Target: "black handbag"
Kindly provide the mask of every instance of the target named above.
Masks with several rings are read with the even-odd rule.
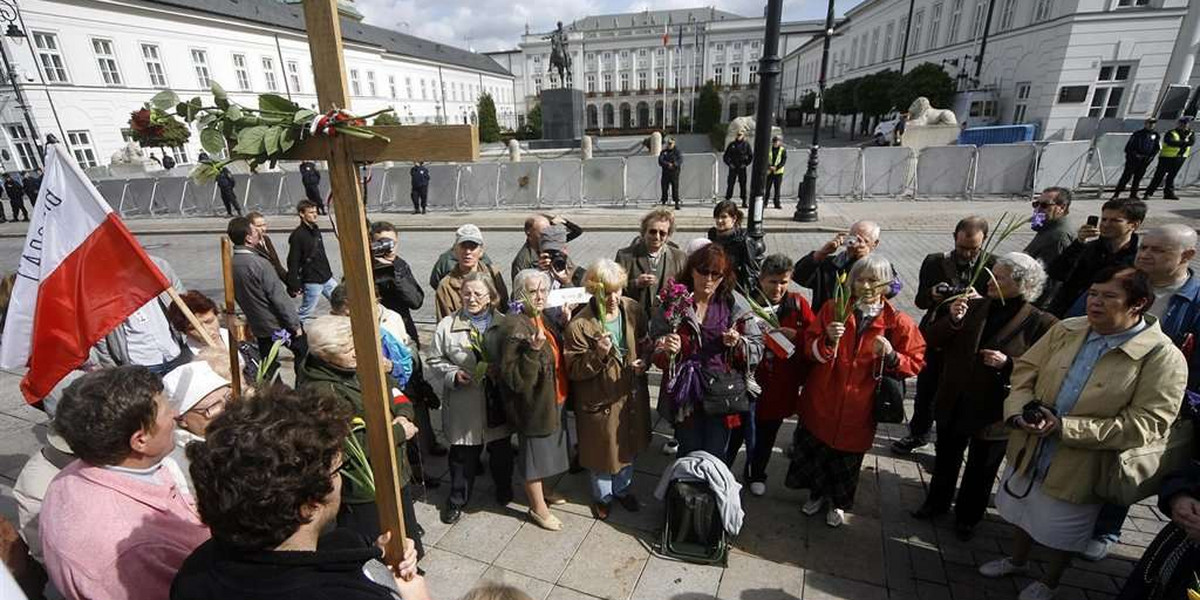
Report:
[[[484,376],[483,383],[483,388],[485,400],[485,404],[486,424],[488,428],[493,428],[501,426],[507,423],[507,415],[500,387],[490,378]]]
[[[903,403],[905,394],[905,381],[892,375],[885,374],[884,359],[880,358],[878,365],[878,370],[873,374],[876,382],[873,411],[873,417],[876,423],[903,423],[905,416]]]
[[[703,369],[701,373],[701,386],[703,407],[705,414],[712,416],[720,416],[750,411],[750,404],[744,377],[741,373],[734,371],[718,371]]]

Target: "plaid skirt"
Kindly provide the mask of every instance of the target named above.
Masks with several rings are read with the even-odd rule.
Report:
[[[813,498],[819,497],[829,500],[834,507],[848,510],[852,508],[863,460],[865,454],[843,452],[829,447],[802,427],[796,429],[794,454],[787,473],[785,485],[793,489],[809,489]]]

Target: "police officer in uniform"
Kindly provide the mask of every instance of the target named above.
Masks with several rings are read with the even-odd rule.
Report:
[[[1157,119],[1149,116],[1144,123],[1144,128],[1132,134],[1124,148],[1125,156],[1125,166],[1114,192],[1113,199],[1118,199],[1123,192],[1128,182],[1131,186],[1130,200],[1136,200],[1141,181],[1148,167],[1160,150],[1160,135],[1155,130]]]
[[[747,168],[753,161],[753,151],[745,138],[744,131],[738,131],[734,140],[726,148],[723,155],[723,162],[728,166],[727,186],[725,200],[731,200],[735,183],[739,184],[739,190],[742,208],[747,207],[746,183],[747,179]]]
[[[778,209],[782,208],[780,201],[780,192],[786,161],[787,163],[787,151],[784,147],[780,136],[775,136],[772,141],[773,143],[769,151],[766,196],[770,198],[772,186],[774,190],[774,208]]]
[[[1159,154],[1159,159],[1154,174],[1143,199],[1149,199],[1161,183],[1163,186],[1163,199],[1174,200],[1178,199],[1174,192],[1175,177],[1190,153],[1190,149],[1194,144],[1194,134],[1191,128],[1192,117],[1184,117],[1179,119],[1177,127],[1167,132],[1163,139],[1163,145]]]

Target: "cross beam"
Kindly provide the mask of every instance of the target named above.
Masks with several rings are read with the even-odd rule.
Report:
[[[479,158],[479,147],[477,130],[474,125],[415,125],[411,126],[374,126],[366,128],[387,137],[391,141],[346,137],[350,154],[356,162],[380,162],[389,160],[408,161],[473,162]],[[330,155],[330,138],[326,136],[307,137],[284,155],[285,160],[327,160]],[[321,104],[322,110],[326,110],[328,105],[322,99]]]

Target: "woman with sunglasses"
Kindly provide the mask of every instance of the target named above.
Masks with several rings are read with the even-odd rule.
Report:
[[[844,522],[844,511],[852,508],[864,455],[872,447],[877,423],[874,414],[875,399],[882,376],[904,379],[916,375],[924,366],[925,342],[912,318],[893,306],[885,295],[893,281],[893,269],[889,261],[874,253],[855,262],[848,275],[849,301],[844,315],[838,315],[838,300],[827,301],[806,331],[803,350],[814,363],[802,392],[799,406],[800,424],[795,436],[795,449],[786,482],[787,487],[810,490],[809,499],[801,510],[810,517],[826,509],[826,525],[839,528]]]
[[[628,284],[624,289],[624,296],[637,301],[647,321],[651,320],[653,310],[659,305],[658,293],[668,280],[678,279],[687,261],[687,255],[670,240],[675,231],[675,219],[673,211],[663,208],[650,211],[642,218],[640,236],[629,246],[618,251],[614,260],[628,273]]]
[[[697,250],[689,257],[681,282],[692,293],[692,302],[675,320],[666,314],[663,307],[656,311],[651,327],[651,335],[655,342],[654,363],[665,371],[664,384],[661,388],[658,412],[674,426],[681,457],[700,449],[719,459],[724,459],[732,428],[741,426],[737,413],[748,409],[748,398],[736,399],[731,402],[713,402],[713,395],[704,391],[704,382],[722,380],[728,386],[740,381],[743,395],[759,393],[753,376],[764,350],[762,335],[753,312],[744,298],[734,292],[734,265],[723,248],[714,242]]]

